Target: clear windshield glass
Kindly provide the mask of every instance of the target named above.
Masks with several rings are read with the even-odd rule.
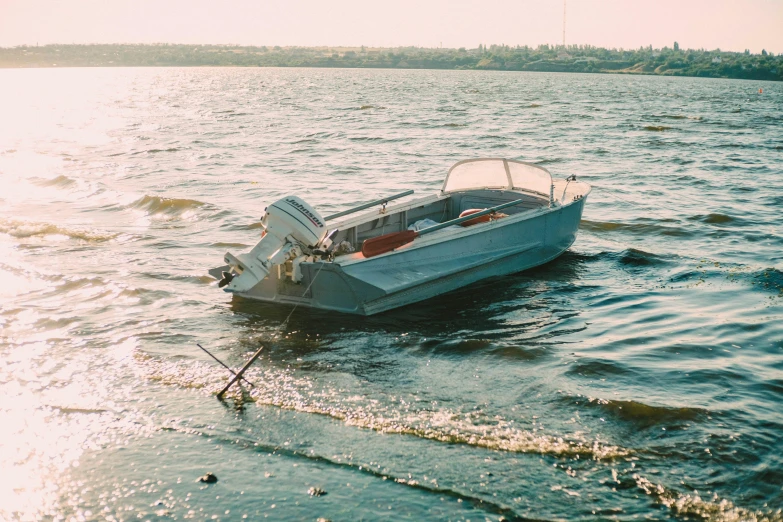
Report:
[[[542,194],[549,197],[552,181],[551,174],[546,170],[540,167],[528,164],[511,161],[507,162],[512,182],[512,187],[519,189],[524,189]]]
[[[552,180],[549,172],[544,168],[511,160],[497,159],[477,159],[475,160],[465,160],[454,165],[447,176],[442,189],[443,193],[477,189],[519,189],[535,192],[549,197]]]
[[[470,160],[465,162],[461,162],[457,164],[450,170],[443,188],[443,192],[451,192],[479,188],[508,188],[509,182],[507,174],[504,166],[502,160]]]

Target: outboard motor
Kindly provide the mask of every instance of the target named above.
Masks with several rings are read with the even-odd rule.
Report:
[[[277,201],[268,207],[262,221],[264,236],[250,252],[234,256],[228,251],[223,258],[230,268],[229,272],[224,274],[221,284],[227,292],[239,293],[248,291],[265,278],[274,266],[310,253],[325,237],[327,232],[324,218],[314,209],[301,199],[295,196],[288,196]]]

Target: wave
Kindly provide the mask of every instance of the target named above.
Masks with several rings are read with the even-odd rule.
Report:
[[[94,242],[100,242],[109,241],[116,238],[119,234],[93,231],[77,228],[70,228],[49,223],[33,222],[29,222],[14,220],[7,220],[0,218],[0,232],[19,239],[25,239],[35,237],[42,237],[54,235],[64,236],[73,239]]]
[[[147,272],[139,274],[151,279],[201,284],[210,284],[214,282],[214,278],[206,274],[202,275],[190,274],[186,275],[178,274],[167,274],[156,272]]]
[[[128,206],[131,208],[144,211],[150,214],[180,215],[188,211],[198,209],[208,205],[208,204],[197,200],[172,198],[145,195]]]
[[[569,367],[566,373],[570,375],[575,375],[583,377],[593,378],[606,377],[620,375],[627,375],[636,374],[635,370],[628,368],[620,363],[597,360],[584,359]]]
[[[783,521],[783,515],[779,510],[775,512],[770,511],[766,513],[759,511],[750,510],[737,506],[726,498],[721,499],[716,492],[711,498],[703,499],[697,492],[689,493],[683,493],[660,484],[656,484],[641,475],[633,474],[632,477],[637,487],[671,510],[676,515],[683,518],[694,517],[700,520],[721,521],[727,521],[778,522]]]
[[[664,114],[657,117],[668,119],[679,120],[683,120],[687,119],[697,121],[701,121],[704,119],[700,116],[677,115],[672,115]]]
[[[406,415],[387,417],[385,412],[377,416],[371,412],[330,405],[287,402],[276,393],[269,395],[255,389],[251,395],[257,403],[298,411],[324,415],[343,421],[348,425],[389,434],[409,435],[450,444],[461,444],[495,450],[511,452],[574,457],[579,456],[602,460],[625,456],[630,453],[622,448],[597,441],[591,442],[577,438],[571,440],[550,435],[543,435],[514,427],[510,423],[494,419],[492,424],[482,422],[480,413],[462,414],[447,410],[437,411],[421,411]]]
[[[574,261],[582,263],[595,262],[615,262],[622,265],[635,267],[658,266],[669,264],[671,261],[665,256],[648,252],[634,248],[629,248],[618,252],[614,251],[602,251],[594,253],[575,252],[569,251],[563,255],[562,259],[570,259]]]
[[[55,283],[51,288],[58,293],[65,293],[92,286],[99,287],[103,287],[107,285],[107,282],[99,276],[89,277],[79,277],[71,278],[60,275],[54,275],[45,278],[54,283]]]
[[[349,141],[362,142],[376,142],[393,143],[409,141],[409,138],[404,138],[400,137],[394,138],[378,137],[360,136],[347,138]]]
[[[702,282],[720,277],[732,282],[741,282],[750,285],[757,290],[775,293],[779,297],[783,297],[783,271],[774,267],[770,267],[759,269],[753,266],[730,263],[723,263],[706,259],[701,259],[695,269],[686,269],[679,273],[673,275],[668,279],[672,282],[686,282],[695,280]]]
[[[362,394],[345,397],[345,390],[314,390],[315,383],[312,379],[297,376],[290,370],[254,368],[245,375],[256,386],[242,394],[243,399],[262,405],[300,412],[327,416],[351,426],[387,434],[408,435],[449,444],[459,444],[501,451],[570,457],[583,457],[601,460],[618,458],[630,454],[629,450],[597,440],[588,440],[577,434],[566,436],[547,435],[518,428],[513,422],[479,411],[460,412],[448,409],[416,409],[396,406],[397,400],[385,405]],[[178,361],[163,363],[143,355],[149,379],[165,384],[217,393],[224,385],[224,378],[216,378],[214,367]]]
[[[566,396],[564,400],[590,408],[595,408],[620,420],[632,423],[640,428],[644,428],[660,424],[670,425],[707,418],[709,411],[700,408],[688,407],[656,406],[632,400],[611,400],[582,397]]]
[[[550,355],[548,351],[545,348],[539,347],[530,348],[516,345],[510,345],[506,346],[502,346],[489,350],[491,354],[504,358],[531,361]]]
[[[779,295],[783,296],[783,271],[780,270],[773,267],[771,267],[757,271],[751,275],[752,279],[752,284],[756,285],[758,288],[770,290],[779,293]]]
[[[704,215],[697,215],[687,218],[691,221],[700,221],[704,223],[711,224],[719,225],[732,224],[738,224],[742,222],[739,219],[725,214],[717,213],[712,213]]]
[[[70,187],[76,184],[76,180],[75,180],[64,175],[59,175],[54,178],[46,179],[42,179],[36,182],[39,186],[54,187],[58,187],[63,188]]]
[[[180,150],[180,149],[176,147],[171,147],[173,148],[159,149],[156,148],[152,149],[138,151],[131,153],[132,155],[145,154],[153,154],[165,152],[176,152]]]
[[[618,231],[622,232],[626,231],[643,235],[654,233],[665,236],[686,237],[693,235],[693,233],[681,228],[675,227],[670,227],[656,224],[636,223],[608,222],[594,221],[583,219],[580,223],[580,228],[594,232],[609,232]]]
[[[639,249],[629,248],[620,253],[617,259],[621,264],[633,266],[652,266],[664,264],[668,262],[661,256],[640,250]]]
[[[250,245],[244,243],[230,242],[217,242],[209,244],[210,247],[223,248],[248,248]],[[257,228],[259,227],[254,227]]]
[[[420,342],[416,345],[416,349],[420,351],[448,357],[459,357],[476,352],[478,352],[497,347],[488,339],[443,339],[437,338],[429,338]]]

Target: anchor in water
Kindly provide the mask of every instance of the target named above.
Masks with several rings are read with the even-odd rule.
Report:
[[[234,383],[241,379],[252,387],[256,387],[254,384],[243,377],[244,373],[261,354],[263,347],[260,348],[251,358],[238,372],[234,372],[231,368],[198,343],[196,345],[213,359],[230,372],[234,376],[227,385],[217,395],[218,399],[222,401],[224,395]]]

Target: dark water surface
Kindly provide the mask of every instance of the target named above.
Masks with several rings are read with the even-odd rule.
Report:
[[[0,72],[0,518],[158,519],[399,520],[598,519],[783,520],[783,84],[673,78],[478,72],[240,69],[49,69]],[[300,195],[325,213],[410,187],[423,194],[437,189],[450,165],[463,158],[501,156],[544,164],[558,178],[574,173],[595,186],[573,249],[545,267],[477,285],[368,319],[299,309],[283,324],[290,310],[251,302],[220,293],[204,271],[259,238],[255,224],[267,203],[287,194]],[[243,405],[214,399],[229,376],[194,345],[198,341],[237,367],[261,344],[265,353],[248,375],[257,386]],[[194,481],[209,470],[220,480],[209,487]],[[327,495],[310,497],[310,487],[322,488]]]

